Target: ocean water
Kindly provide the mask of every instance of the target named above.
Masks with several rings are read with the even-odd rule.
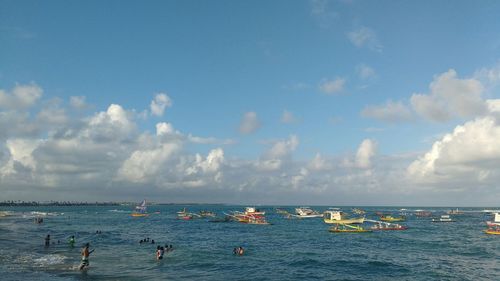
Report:
[[[248,225],[235,222],[225,223],[212,223],[202,219],[187,221],[176,219],[176,212],[185,207],[190,211],[210,210],[219,213],[244,209],[244,206],[206,205],[158,205],[149,207],[149,212],[160,211],[145,218],[134,218],[130,216],[131,207],[123,206],[79,207],[14,207],[0,209],[11,212],[9,217],[0,217],[0,280],[500,280],[500,236],[484,234],[485,222],[489,217],[478,209],[464,208],[467,214],[456,216],[456,223],[432,223],[430,218],[418,218],[408,213],[405,224],[410,228],[405,231],[381,231],[369,233],[330,233],[328,225],[318,218],[308,219],[286,219],[274,212],[275,206],[261,206],[272,225]],[[174,251],[166,253],[162,261],[155,260],[156,245],[138,243],[147,236],[162,244],[173,244]],[[95,251],[90,257],[90,268],[82,272],[76,269],[80,262],[80,248],[87,241]],[[375,211],[398,213],[399,208],[379,207],[366,207],[367,218],[376,219]],[[244,256],[233,256],[232,249],[241,245],[247,250]],[[51,235],[54,245],[44,248],[44,236]],[[76,238],[76,246],[72,249],[66,241],[73,234]],[[37,216],[44,216],[44,224],[35,224],[32,219]],[[429,208],[437,215],[443,214],[447,208]],[[314,207],[321,212],[328,207]],[[291,212],[294,206],[284,207]],[[351,207],[342,207],[346,211],[350,211]],[[96,230],[101,230],[102,234],[96,234]]]

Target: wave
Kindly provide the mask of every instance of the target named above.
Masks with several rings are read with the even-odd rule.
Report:
[[[53,265],[63,264],[64,262],[68,257],[62,255],[56,254],[48,254],[50,255],[46,255],[39,258],[33,259],[34,264],[43,267]]]
[[[130,211],[123,210],[113,209],[112,210],[108,210],[108,212],[125,213],[130,213]]]

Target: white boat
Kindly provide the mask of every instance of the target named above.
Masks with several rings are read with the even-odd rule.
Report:
[[[316,211],[308,207],[300,207],[295,209],[296,214],[292,216],[299,218],[312,218],[323,217],[323,215]]]
[[[363,223],[365,219],[364,217],[354,218],[347,218],[347,217],[343,212],[338,210],[339,209],[332,209],[324,212],[323,216],[324,218],[324,222],[330,224],[361,224]]]
[[[452,220],[449,215],[441,215],[440,218],[434,218],[433,217],[432,222],[455,222],[455,220]]]
[[[496,213],[492,213],[493,217],[493,220],[491,221],[487,221],[487,225],[491,227],[496,226],[500,226],[500,212],[494,212]]]
[[[260,211],[262,210],[257,209],[254,207],[246,207],[245,210],[245,215],[265,215],[265,211]]]
[[[465,213],[462,211],[460,211],[457,207],[454,211],[453,209],[447,212],[448,215],[462,215]]]
[[[135,207],[135,211],[130,214],[134,217],[145,217],[149,215],[147,212],[146,201],[147,200],[143,200],[143,202],[139,205]]]

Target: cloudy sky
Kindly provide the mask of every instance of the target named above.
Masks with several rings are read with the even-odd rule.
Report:
[[[0,200],[149,200],[163,202],[209,202],[263,204],[498,206],[500,195],[500,1],[411,1],[179,1],[0,1]]]

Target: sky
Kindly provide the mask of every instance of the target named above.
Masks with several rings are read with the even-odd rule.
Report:
[[[269,1],[22,1],[0,0],[0,200],[142,201],[248,204],[447,206],[498,206],[500,195],[500,39],[500,1],[415,1],[359,1],[355,0]]]

